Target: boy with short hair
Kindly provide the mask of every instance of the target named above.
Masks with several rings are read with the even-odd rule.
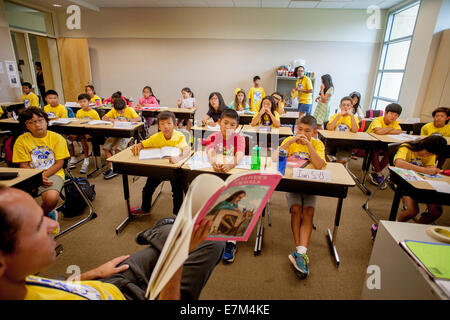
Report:
[[[261,79],[259,76],[255,76],[253,79],[254,86],[250,89],[248,97],[249,97],[250,110],[254,112],[258,112],[261,101],[266,95],[264,90],[261,86]]]
[[[63,169],[64,159],[69,157],[66,140],[60,135],[54,132],[47,130],[48,122],[48,117],[46,113],[40,109],[31,106],[19,115],[19,122],[29,131],[18,137],[14,145],[13,154],[13,163],[19,163],[21,168],[32,168],[45,170],[42,172],[43,185],[39,187],[38,193],[42,198],[42,207],[44,214],[52,217],[57,221],[55,208],[59,199],[60,192],[64,184],[65,178]]]
[[[313,226],[313,216],[317,197],[314,195],[287,192],[286,197],[291,214],[291,227],[295,243],[296,250],[291,254],[288,257],[295,269],[298,276],[303,279],[309,274],[307,250]],[[288,157],[291,156],[310,161],[315,169],[321,169],[326,165],[325,154],[325,148],[322,142],[318,139],[314,138],[317,134],[317,121],[312,115],[305,115],[300,120],[296,135],[285,139],[278,149],[287,151]]]
[[[149,138],[137,144],[136,149],[131,147],[131,152],[137,156],[143,148],[161,148],[166,146],[179,148],[181,152],[179,156],[170,157],[169,162],[174,164],[187,157],[190,155],[191,148],[187,144],[184,134],[176,130],[175,131],[176,121],[175,114],[169,111],[164,111],[158,114],[157,121],[159,132],[154,134]],[[164,179],[147,178],[146,183],[142,191],[142,202],[141,207],[135,207],[131,208],[131,213],[137,215],[147,214],[150,213],[152,196],[156,188]],[[173,195],[173,214],[176,215],[181,207],[183,200],[183,191],[186,189],[184,177],[180,175],[170,181]]]
[[[240,163],[244,156],[245,152],[245,138],[237,132],[235,131],[239,123],[239,114],[233,109],[225,109],[222,113],[218,123],[220,127],[220,131],[212,134],[206,139],[206,152],[210,163],[215,171],[220,172],[227,172]],[[236,249],[237,249],[236,241],[232,240],[227,241],[227,242],[223,258],[224,261],[230,263],[234,262]],[[218,161],[217,156],[229,157],[233,157],[233,161],[230,163],[223,163],[226,161]]]
[[[402,107],[398,104],[392,103],[386,106],[384,116],[379,117],[373,120],[368,129],[367,128],[367,133],[373,133],[382,135],[391,134],[391,135],[400,134],[402,130],[397,120],[400,115],[402,111]],[[375,149],[373,153],[371,161],[372,163],[372,171],[370,175],[371,182],[375,185],[379,185],[383,182],[385,178],[381,172],[389,163],[389,156],[387,150]],[[381,161],[379,159],[380,154],[385,153]],[[383,183],[382,189],[386,189],[387,185]]]
[[[26,109],[27,108],[31,107],[35,107],[39,108],[39,99],[37,95],[32,92],[32,85],[28,82],[23,82],[22,87],[23,93],[21,97],[21,102],[24,103]]]
[[[102,120],[107,121],[116,122],[114,121],[125,122],[139,122],[140,118],[134,109],[128,107],[123,99],[115,99],[113,104],[113,108],[107,113],[103,116]],[[104,151],[107,158],[111,157],[113,155],[113,151],[116,153],[122,151],[127,148],[128,144],[131,140],[131,138],[119,138],[109,137],[103,146]],[[113,172],[112,164],[110,161],[109,165],[109,169],[103,173],[105,179],[110,179],[118,175]]]
[[[428,136],[434,133],[439,133],[445,137],[450,137],[450,124],[448,124],[448,120],[450,120],[450,108],[440,107],[436,109],[431,113],[435,121],[428,123],[421,128],[421,135]]]
[[[352,111],[353,101],[351,97],[347,96],[341,99],[339,107],[341,111],[330,117],[329,121],[327,125],[327,130],[336,131],[351,132],[356,133],[359,129],[359,121],[357,116],[353,115]],[[336,155],[336,162],[344,164],[351,158],[352,152],[352,148],[338,148],[332,147],[327,150],[329,154]]]
[[[89,135],[84,135],[76,136],[72,135],[68,137],[69,141],[69,149],[71,157],[68,164],[69,169],[75,168],[78,161],[75,156],[75,152],[73,142],[78,139],[80,140],[82,145],[84,156],[84,160],[81,168],[79,173],[86,174],[89,166],[89,147],[87,143],[87,139],[89,138]],[[90,96],[87,94],[80,94],[78,97],[78,101],[81,107],[76,114],[76,118],[80,120],[84,120],[87,122],[94,120],[100,120],[98,112],[91,108],[90,103]]]
[[[44,110],[47,114],[49,119],[58,118],[68,118],[68,112],[66,108],[58,102],[58,93],[54,90],[48,90],[45,95],[45,99],[48,104],[44,106]]]

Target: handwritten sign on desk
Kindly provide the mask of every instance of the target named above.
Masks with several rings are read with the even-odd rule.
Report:
[[[302,168],[293,168],[293,178],[295,178],[307,180],[311,180],[325,182],[331,182],[331,172],[327,170],[306,169]]]

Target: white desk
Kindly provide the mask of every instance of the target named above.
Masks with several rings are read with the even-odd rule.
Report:
[[[380,274],[380,289],[369,289],[367,286],[367,279],[373,275],[373,273],[366,274],[366,278],[364,284],[361,299],[392,300],[400,299],[413,300],[418,299],[423,300],[450,299],[434,282],[425,272],[408,254],[399,244],[399,241],[410,240],[442,243],[437,240],[427,235],[426,230],[431,225],[424,225],[413,223],[407,223],[388,221],[380,221],[369,265],[379,266]]]

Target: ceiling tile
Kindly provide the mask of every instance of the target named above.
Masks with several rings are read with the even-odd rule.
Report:
[[[314,8],[318,5],[320,1],[291,1],[289,5],[289,8]]]
[[[279,0],[280,1],[268,0],[262,0],[261,5],[264,8],[287,8],[289,5],[290,1],[288,0],[283,0],[285,1]]]
[[[261,0],[233,0],[235,7],[261,7]]]
[[[318,8],[343,8],[345,4],[344,2],[335,2],[337,1],[329,2],[322,2],[322,1],[315,7]]]

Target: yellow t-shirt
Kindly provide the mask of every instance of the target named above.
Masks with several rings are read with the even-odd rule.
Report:
[[[251,100],[250,111],[257,112],[259,109],[260,104],[262,99],[266,96],[264,89],[261,87],[255,88],[257,87],[252,87],[249,92],[249,95],[248,95]]]
[[[77,119],[85,119],[96,120],[100,120],[100,118],[98,112],[92,109],[85,111],[82,109],[81,109],[77,111],[76,116]]]
[[[282,114],[285,114],[285,109],[284,111],[285,103],[283,102],[279,102],[278,107],[278,111],[281,111],[278,113]]]
[[[2,107],[0,105],[0,118],[2,116],[4,112]],[[1,129],[0,131],[1,133]]]
[[[47,116],[51,119],[56,118],[68,118],[68,112],[66,108],[62,105],[60,104],[56,107],[52,107],[52,106],[48,104],[49,105],[44,106],[44,111],[49,115]]]
[[[39,99],[37,95],[32,92],[31,91],[28,95],[24,93],[22,94],[21,99],[21,103],[22,101],[25,105],[25,108],[34,107],[40,108],[39,107]]]
[[[26,286],[27,292],[24,299],[27,300],[125,300],[124,296],[119,289],[115,285],[98,281],[81,281],[77,282],[63,281],[32,276],[28,276],[26,279]]]
[[[95,96],[91,98],[90,101],[91,102],[95,103],[97,99],[98,100],[100,101],[100,104],[102,104],[102,100],[99,96],[95,95],[93,95]]]
[[[401,127],[397,121],[395,121],[388,125],[385,124],[383,115],[373,120],[370,125],[368,129],[367,128],[367,133],[373,133],[375,128],[382,128],[391,127],[396,130],[401,130]]]
[[[182,149],[188,145],[185,138],[184,134],[176,130],[174,130],[172,134],[172,137],[168,140],[166,140],[163,133],[159,132],[154,134],[149,138],[143,141],[142,142],[143,147],[146,148],[161,148],[166,146],[175,147]]]
[[[307,145],[303,145],[298,143],[292,143],[286,150],[288,154],[288,156],[293,156],[297,158],[307,160],[311,160],[311,156],[309,151]],[[312,137],[310,141],[314,149],[317,153],[321,159],[323,159],[326,163],[325,154],[325,147],[321,140],[313,138]],[[282,142],[281,146],[285,145],[287,142],[293,138],[293,136],[287,138]]]
[[[262,115],[258,123],[258,125],[262,125],[266,126],[270,125],[270,120],[271,120],[270,116],[266,113],[263,115]],[[280,121],[280,117],[278,112],[276,110],[273,114],[275,118],[279,121]],[[252,119],[254,119],[257,117],[258,113],[255,113]],[[271,125],[273,128],[273,123]]]
[[[34,138],[31,133],[27,132],[18,137],[14,145],[13,152],[13,163],[28,162],[32,168],[40,169],[45,171],[54,165],[57,160],[68,158],[70,155],[68,149],[66,140],[60,135],[52,131],[47,131],[47,135],[43,138]],[[65,181],[65,176],[62,168],[55,173]]]
[[[428,136],[434,133],[438,133],[444,136],[445,137],[450,137],[450,124],[446,124],[445,126],[441,128],[436,128],[434,125],[434,121],[423,126],[421,130],[421,134],[420,135]]]
[[[434,155],[427,157],[420,156],[415,152],[411,150],[404,146],[401,146],[397,152],[394,158],[394,164],[397,158],[398,159],[402,159],[414,165],[424,167],[431,166],[435,166],[436,158],[436,156]]]
[[[334,131],[338,131],[349,132],[351,128],[351,120],[350,116],[346,116],[344,117],[340,117],[340,118],[337,123]],[[338,115],[339,114],[334,114],[334,115],[330,117],[328,124],[330,124]],[[353,115],[354,118],[357,124],[358,130],[359,128],[359,120],[357,116]]]
[[[295,91],[292,95],[293,98],[299,97],[299,103],[304,104],[312,104],[313,93],[307,93],[301,92],[299,96],[298,91]],[[302,79],[298,79],[296,82],[296,87],[298,88],[300,83],[302,85],[302,89],[305,90],[311,90],[313,89],[312,84],[312,82],[310,78],[306,76],[305,75]]]
[[[119,114],[116,109],[112,109],[104,116],[111,118],[119,120],[121,120],[125,118],[129,120],[139,117],[135,110],[129,107],[126,107],[123,113],[124,114]]]

